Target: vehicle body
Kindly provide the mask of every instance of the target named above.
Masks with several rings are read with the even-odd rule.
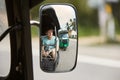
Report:
[[[30,9],[34,7],[36,5],[43,1],[44,0],[3,0],[5,1],[5,5],[7,14],[8,24],[8,28],[14,28],[14,29],[13,29],[10,31],[8,30],[10,37],[10,56],[11,54],[10,69],[9,74],[5,76],[0,76],[0,80],[33,80],[33,72],[32,55],[31,39],[31,35],[30,18],[30,12],[29,14]],[[17,28],[15,29],[15,26]]]

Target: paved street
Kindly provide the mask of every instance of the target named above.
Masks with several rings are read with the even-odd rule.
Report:
[[[86,46],[81,45],[81,43],[79,43],[79,45],[78,60],[76,68],[72,72],[64,73],[51,73],[53,74],[42,72],[44,71],[40,70],[39,57],[38,58],[39,54],[38,53],[34,53],[37,51],[33,50],[33,55],[34,57],[33,56],[34,73],[34,79],[37,80],[41,79],[42,80],[49,80],[47,79],[52,80],[119,80],[120,76],[119,77],[120,71],[120,46],[118,45],[102,45],[88,46],[84,45]],[[35,45],[35,43],[32,44]]]
[[[94,61],[89,61],[90,60],[89,59],[85,62],[84,58],[89,58],[91,57],[81,56],[79,56],[77,65],[74,71],[66,73],[46,73],[40,70],[39,63],[37,58],[34,58],[34,79],[37,80],[49,80],[47,79],[52,80],[119,80],[120,78],[119,73],[120,75],[120,62],[118,62],[119,67],[112,66],[106,65],[96,64],[95,65]],[[102,59],[98,59],[98,63],[99,62],[99,60],[101,61]],[[108,62],[110,61],[106,62],[106,63],[110,63]],[[96,58],[95,60],[97,60]]]
[[[35,39],[33,41],[33,60],[34,76],[34,80],[66,80],[119,80],[120,78],[119,73],[120,75],[120,46],[119,44],[115,45],[102,45],[86,46],[86,45],[84,46],[79,43],[79,48],[77,65],[75,69],[71,72],[63,73],[47,73],[43,72],[40,68],[39,49],[39,43],[38,45],[39,40]],[[6,72],[7,73],[9,69],[9,66],[7,66],[11,64],[7,63],[11,60],[10,59],[8,56],[9,50],[8,52],[6,48],[3,50],[3,49],[0,42],[0,51],[4,52],[2,51],[7,51],[3,54],[0,53],[1,57],[0,60],[0,64],[3,64],[1,65],[0,66],[0,76],[4,73]],[[2,58],[3,57],[5,58]]]
[[[74,66],[75,61],[76,57],[76,48],[77,44],[76,46],[77,41],[74,39],[70,39],[69,41],[69,45],[67,49],[66,50],[66,51],[60,49],[59,52],[60,56],[59,63],[57,67],[56,71],[63,71],[72,69]],[[63,67],[63,65],[64,65],[64,66]]]

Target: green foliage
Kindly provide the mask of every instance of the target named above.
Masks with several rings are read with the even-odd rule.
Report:
[[[100,33],[99,28],[95,27],[90,25],[86,26],[79,25],[78,28],[78,36],[80,37],[93,36],[98,36]]]
[[[30,18],[32,19],[34,19],[37,20],[35,19],[39,20],[39,10],[40,4],[36,6],[30,10]]]
[[[98,21],[98,15],[97,10],[93,9],[90,8],[87,4],[87,0],[45,0],[45,1],[35,7],[30,11],[31,13],[31,18],[33,19],[35,19],[39,20],[39,8],[42,4],[49,3],[69,3],[75,6],[77,10],[78,19],[79,27],[79,31],[78,29],[79,33],[79,36],[83,36],[98,35],[99,34]],[[35,33],[34,30],[33,28],[33,33]]]
[[[115,21],[115,25],[116,27],[115,28],[116,34],[120,34],[120,24],[118,20],[116,18]]]
[[[88,7],[87,0],[76,0],[72,1],[74,0],[69,0],[69,2],[75,6],[78,11],[78,12],[83,13],[89,14],[88,15],[92,13],[92,9]]]
[[[36,26],[32,26],[31,29],[32,38],[33,37],[35,37],[39,35],[39,30]]]
[[[97,19],[98,21],[97,16],[97,10],[90,8],[87,3],[87,0],[74,0],[76,1],[70,0],[70,3],[74,5],[76,8],[78,13],[79,23],[82,25],[87,25],[89,23],[95,25],[97,25]]]

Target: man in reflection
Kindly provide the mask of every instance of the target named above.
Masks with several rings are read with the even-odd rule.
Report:
[[[53,59],[55,59],[56,55],[56,53],[59,49],[59,41],[57,37],[53,35],[53,29],[49,29],[46,31],[46,35],[42,37],[42,48],[41,53],[42,51],[42,56],[45,57],[52,56]]]

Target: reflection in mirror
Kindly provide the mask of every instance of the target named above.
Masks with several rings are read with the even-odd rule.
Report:
[[[40,58],[41,65],[41,69],[46,72],[59,72],[70,71],[74,69],[76,62],[77,44],[77,30],[76,19],[76,15],[75,11],[73,7],[68,5],[44,5],[46,6],[42,6],[40,10],[40,46],[41,60]]]

